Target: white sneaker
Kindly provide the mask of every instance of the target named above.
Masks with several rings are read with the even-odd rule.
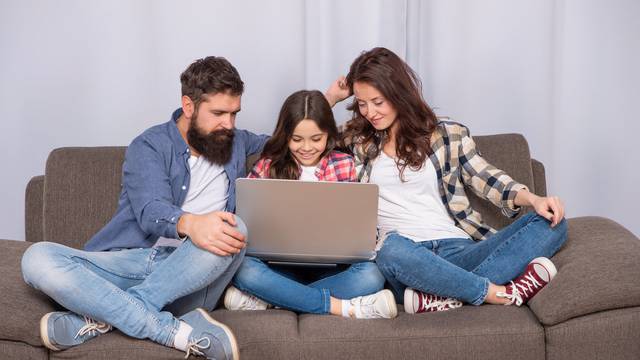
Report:
[[[357,297],[349,300],[351,307],[349,311],[350,316],[359,319],[389,318],[393,318],[397,316],[397,309],[394,297],[391,291],[387,289],[385,289],[371,295]]]
[[[260,299],[252,295],[250,295],[239,290],[233,286],[229,286],[225,293],[224,302],[225,308],[231,310],[265,310],[271,306],[267,303]]]

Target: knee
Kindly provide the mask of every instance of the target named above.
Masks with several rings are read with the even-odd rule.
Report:
[[[384,287],[385,278],[381,272],[376,264],[372,262],[363,262],[352,265],[352,267],[355,267],[358,274],[358,282],[360,286],[369,290],[363,293],[371,293],[376,292],[380,290]]]
[[[259,259],[250,256],[246,256],[242,260],[240,265],[233,279],[233,283],[239,287],[245,289],[251,287],[255,284],[260,283],[260,280],[266,269],[267,265]]]
[[[38,287],[37,285],[42,277],[50,273],[50,269],[51,259],[55,252],[57,244],[49,242],[39,242],[30,246],[23,255],[21,261],[21,269],[24,281],[33,287]]]
[[[245,240],[248,240],[249,233],[246,225],[242,218],[237,215],[235,215],[236,225],[236,229],[242,233],[245,237]]]

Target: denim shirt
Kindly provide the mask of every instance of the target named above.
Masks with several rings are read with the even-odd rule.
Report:
[[[177,223],[184,212],[181,207],[186,197],[190,183],[190,169],[188,163],[190,155],[189,147],[179,132],[176,122],[182,113],[182,108],[173,112],[171,121],[150,128],[134,139],[127,149],[123,166],[122,185],[117,211],[111,220],[85,244],[85,251],[101,251],[128,248],[147,248],[152,246],[160,236],[168,238],[178,238]],[[254,134],[248,131],[235,129],[231,160],[223,166],[229,180],[229,195],[225,210],[229,212],[235,212],[235,178],[246,176],[245,164],[247,156],[261,151],[268,136]]]

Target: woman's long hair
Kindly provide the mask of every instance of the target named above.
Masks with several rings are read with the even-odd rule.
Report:
[[[354,83],[359,82],[369,84],[378,90],[393,106],[397,112],[396,151],[401,178],[404,170],[408,166],[414,170],[419,170],[432,152],[430,144],[430,137],[437,125],[438,120],[435,114],[423,98],[421,88],[421,82],[415,73],[403,60],[390,50],[381,47],[377,47],[363,53],[355,59],[346,78],[346,82],[352,94]],[[348,122],[343,136],[345,143],[352,144],[357,143],[366,147],[370,156],[375,157],[379,155],[379,149],[380,141],[385,141],[390,128],[378,132],[359,111],[357,100],[355,99],[347,108],[353,112],[352,119]]]
[[[296,127],[303,119],[311,120],[315,122],[320,130],[327,133],[327,143],[325,151],[321,155],[321,159],[333,150],[338,140],[338,131],[330,105],[322,93],[316,90],[302,90],[294,93],[286,99],[281,109],[275,131],[264,147],[261,157],[271,159],[269,178],[282,179],[299,179],[301,170],[299,165],[289,150],[289,143]]]

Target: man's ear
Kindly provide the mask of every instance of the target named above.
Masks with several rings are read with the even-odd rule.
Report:
[[[186,118],[190,119],[193,115],[195,108],[194,102],[187,95],[183,95],[181,99],[183,113]]]

